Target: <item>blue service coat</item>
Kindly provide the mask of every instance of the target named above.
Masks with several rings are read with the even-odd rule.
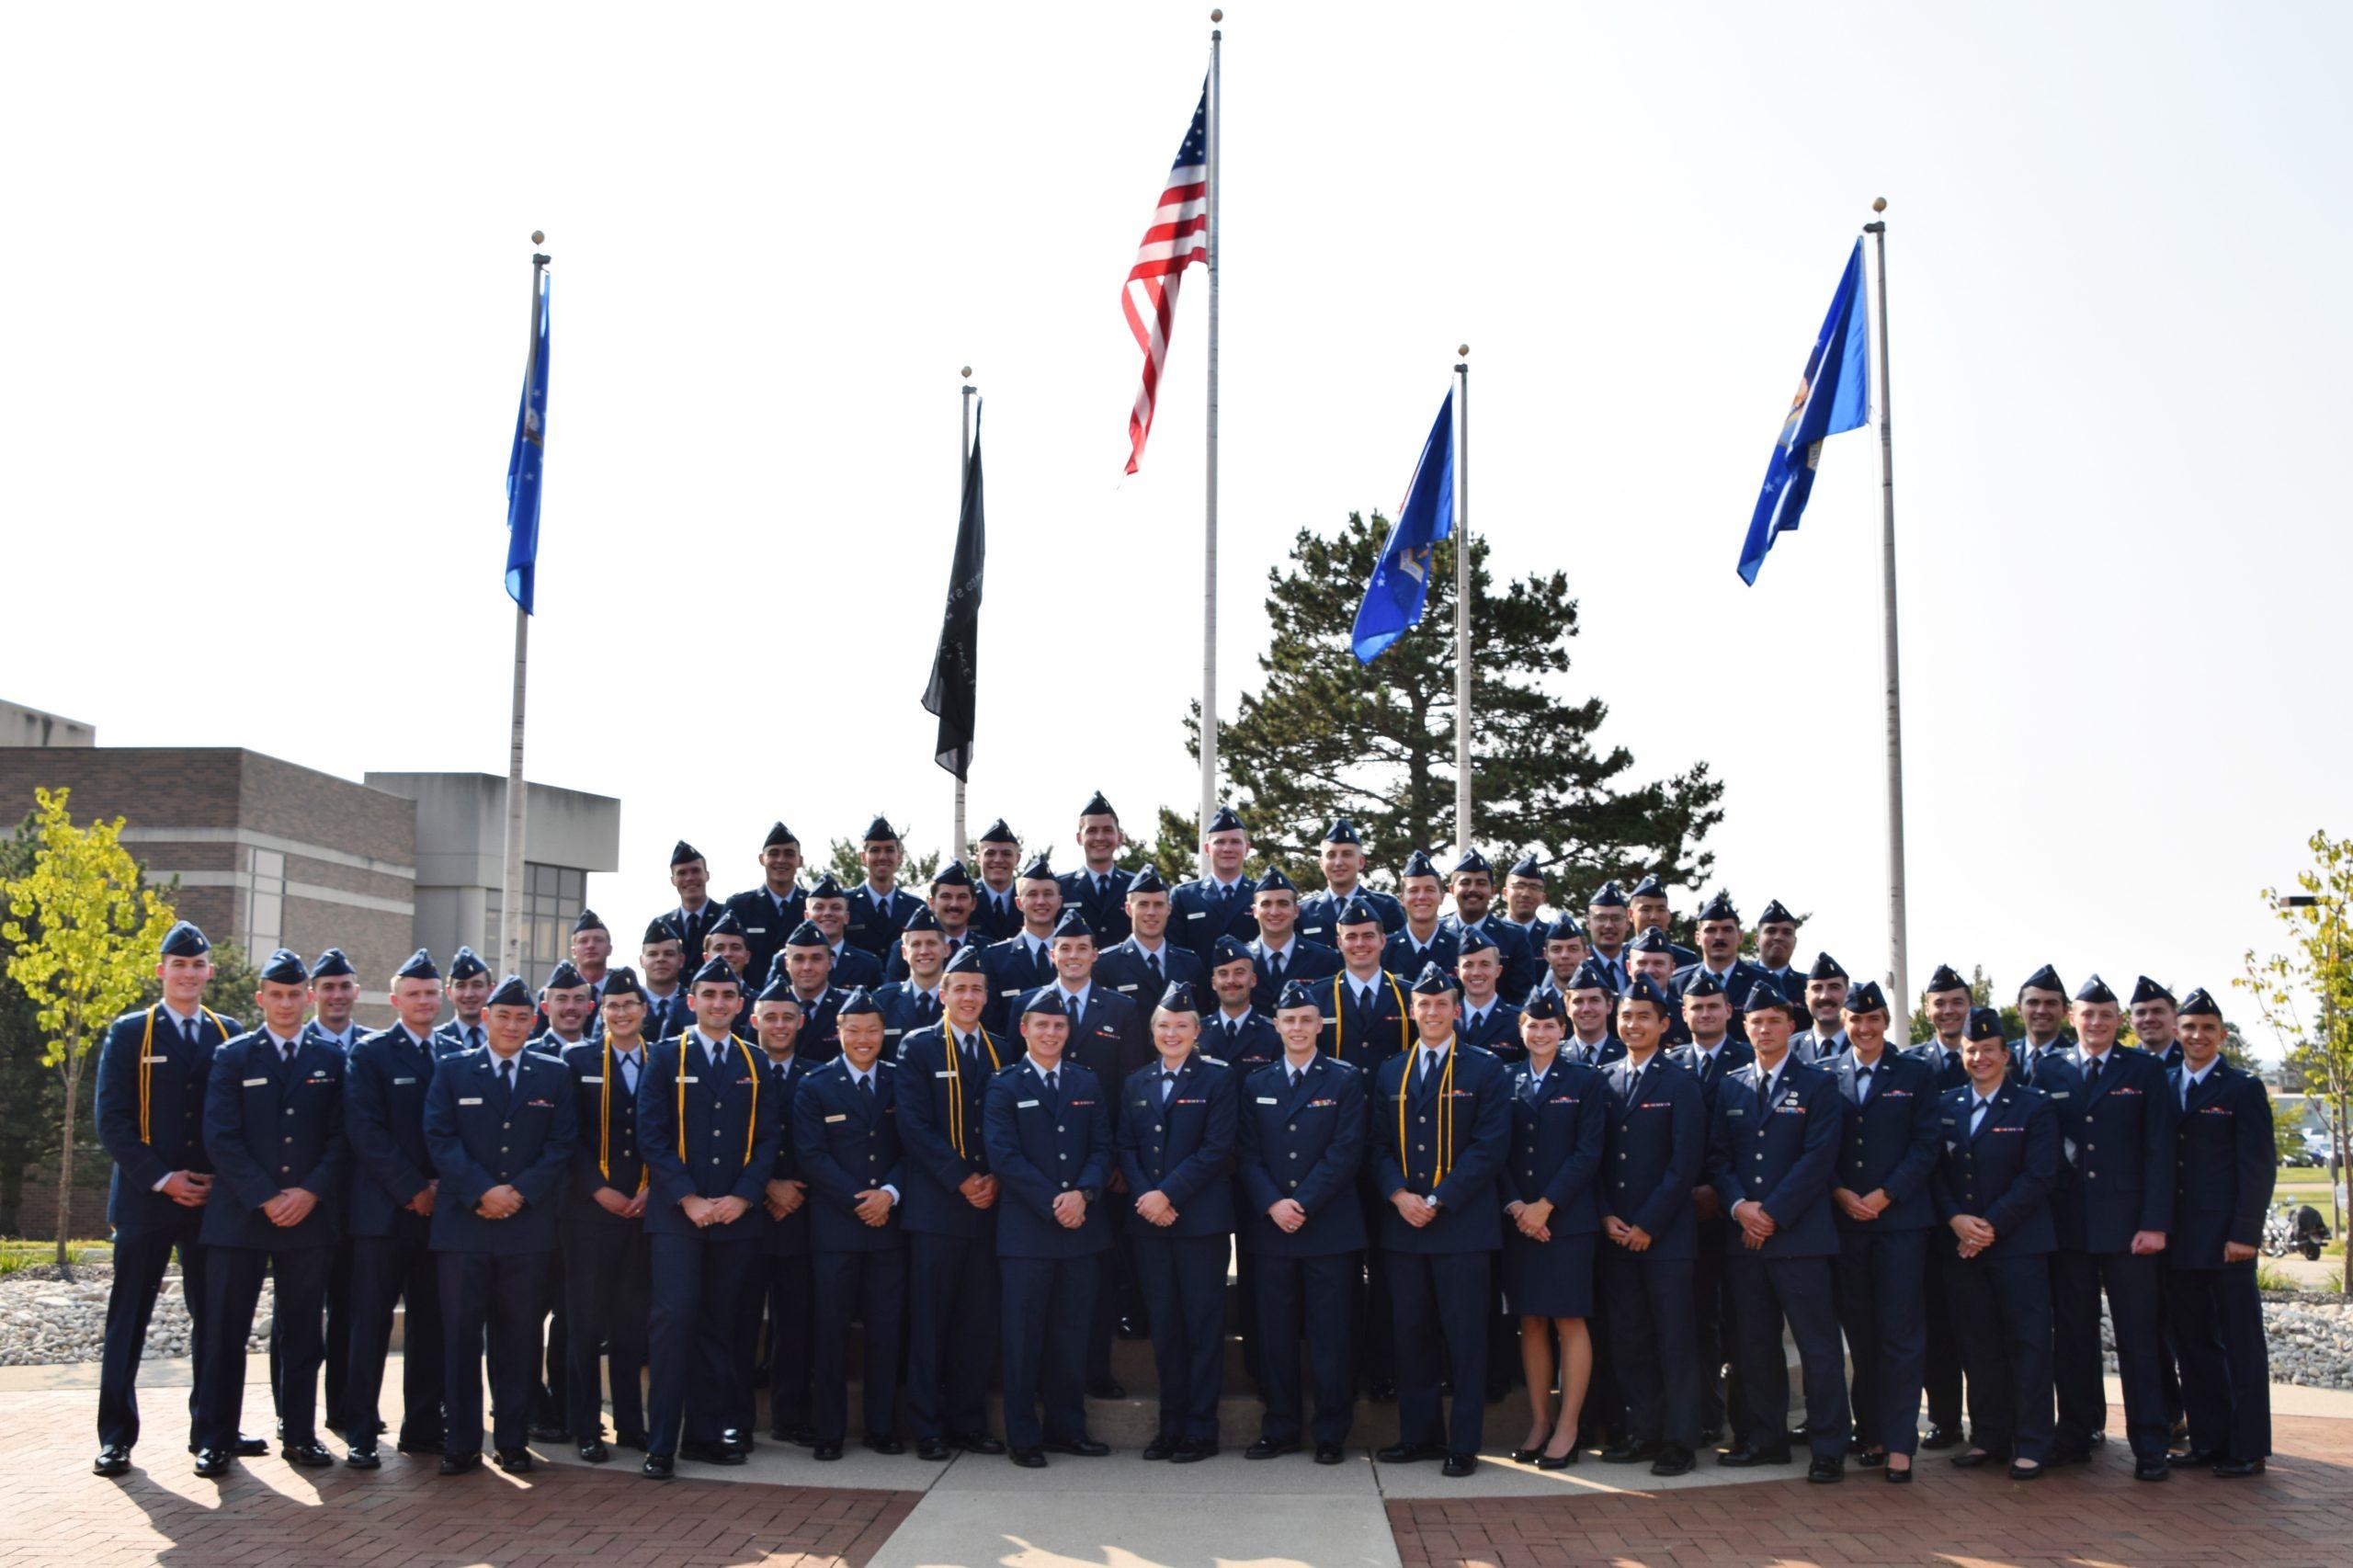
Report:
[[[796,1052],[782,1068],[762,1053],[761,1063],[765,1076],[764,1095],[775,1096],[779,1131],[770,1180],[799,1181],[807,1188],[807,1177],[801,1169],[796,1142],[786,1131],[792,1127],[796,1097],[815,1070]],[[768,1221],[763,1208],[761,1222],[767,1227],[767,1251],[775,1256],[805,1257],[812,1250],[812,1218],[813,1208],[813,1189],[806,1189],[801,1205],[782,1221]]]
[[[1496,944],[1502,962],[1498,992],[1503,997],[1515,1003],[1522,1001],[1546,971],[1540,945],[1533,944],[1525,929],[1492,913],[1478,923],[1478,928]],[[1457,915],[1442,915],[1439,926],[1456,938],[1458,959],[1460,936],[1464,925]]]
[[[2078,1046],[2073,1054],[2076,1083],[2063,1100],[2052,1090],[2063,1136],[2063,1169],[2052,1208],[2061,1250],[2097,1253],[2128,1253],[2133,1235],[2140,1231],[2171,1232],[2178,1106],[2162,1065],[2147,1052],[2111,1046],[2096,1085],[2090,1081],[2089,1060]]]
[[[1245,944],[1252,959],[1256,978],[1252,995],[1253,1005],[1261,1011],[1270,1014],[1275,1010],[1282,983],[1294,980],[1312,983],[1338,973],[1344,965],[1336,949],[1295,934],[1286,959],[1280,983],[1272,977],[1270,953],[1262,936]]]
[[[1051,960],[1050,942],[1042,942],[1033,950],[1023,935],[1017,935],[983,947],[981,956],[982,969],[988,981],[989,1000],[982,1019],[993,1031],[1008,1036],[1015,1035],[1014,1014],[1017,1002],[1038,988],[1057,983],[1058,976]]]
[[[731,1039],[722,1066],[714,1073],[699,1032],[691,1032],[655,1043],[640,1083],[638,1147],[653,1175],[644,1222],[648,1234],[690,1235],[709,1241],[758,1240],[762,1237],[764,1188],[776,1165],[776,1145],[782,1134],[779,1096],[765,1091],[764,1053],[747,1042]],[[688,1196],[710,1199],[737,1196],[748,1205],[745,1212],[729,1224],[697,1228],[678,1206]]]
[[[284,1062],[266,1029],[256,1028],[223,1043],[213,1054],[204,1108],[204,1142],[217,1181],[205,1208],[200,1237],[205,1245],[234,1245],[272,1251],[333,1245],[340,1231],[339,1210],[350,1154],[343,1131],[344,1054],[330,1045],[303,1039],[290,1063]],[[273,1224],[260,1210],[282,1190],[300,1187],[319,1199],[301,1222],[287,1228]]]
[[[1384,968],[1372,981],[1372,1000],[1369,1011],[1358,1005],[1356,982],[1344,971],[1313,987],[1318,1005],[1326,1022],[1318,1042],[1321,1053],[1365,1073],[1369,1079],[1384,1062],[1412,1049],[1419,1040],[1404,983]]]
[[[642,1228],[643,1218],[633,1221],[612,1214],[595,1200],[594,1192],[606,1187],[630,1197],[650,1187],[650,1172],[640,1149],[638,1100],[648,1081],[654,1046],[641,1041],[637,1093],[631,1090],[627,1074],[604,1040],[571,1047],[563,1056],[573,1079],[576,1135],[572,1161],[570,1199],[563,1213],[564,1223]]]
[[[1475,1027],[1470,1020],[1467,999],[1458,1017],[1458,1033],[1467,1043],[1488,1051],[1510,1067],[1526,1061],[1527,1052],[1519,1033],[1520,1009],[1498,996],[1491,1000]]]
[[[2173,1225],[2164,1257],[2169,1268],[2214,1269],[2224,1267],[2224,1243],[2258,1246],[2274,1190],[2278,1163],[2270,1103],[2261,1081],[2218,1060],[2188,1096],[2187,1108],[2177,1119]],[[2170,1074],[2169,1091],[2178,1106],[2188,1070],[2182,1066]]]
[[[1873,1074],[1869,1105],[1859,1104],[1858,1061],[1847,1051],[1824,1071],[1834,1074],[1844,1105],[1840,1153],[1835,1185],[1863,1198],[1884,1188],[1891,1205],[1872,1221],[1856,1221],[1840,1211],[1835,1216],[1839,1228],[1867,1234],[1925,1229],[1938,1222],[1928,1182],[1938,1161],[1938,1100],[1935,1068],[1926,1061],[1883,1050]]]
[[[1134,873],[1115,868],[1105,874],[1105,885],[1098,889],[1093,872],[1083,869],[1060,874],[1056,879],[1065,907],[1079,907],[1097,934],[1098,947],[1107,949],[1126,939],[1131,933],[1131,924],[1124,904]]]
[[[746,967],[751,973],[764,975],[791,931],[805,918],[806,891],[797,883],[780,908],[766,884],[728,896],[724,906],[734,915],[743,930],[750,957]],[[644,1032],[648,1040],[661,1038],[649,1024]]]
[[[1255,1008],[1238,1021],[1229,1020],[1221,1008],[1205,1017],[1199,1043],[1203,1051],[1235,1070],[1244,1079],[1283,1055],[1283,1044],[1271,1018]]]
[[[980,1027],[973,1031],[977,1066],[952,1044],[946,1023],[913,1031],[903,1040],[898,1059],[898,1131],[903,1152],[903,1223],[909,1232],[971,1237],[989,1235],[995,1210],[976,1209],[961,1194],[961,1186],[970,1176],[990,1174],[984,1132],[985,1101],[989,1080],[1021,1056],[1023,1048]]]
[[[1168,939],[1192,949],[1207,967],[1218,937],[1228,935],[1245,944],[1259,934],[1253,908],[1256,880],[1245,876],[1237,879],[1230,897],[1224,894],[1213,879],[1197,879],[1182,883],[1172,891]]]
[[[492,1051],[487,1048],[441,1061],[427,1092],[424,1115],[425,1138],[440,1182],[430,1227],[430,1247],[438,1252],[484,1252],[517,1256],[553,1251],[577,1129],[572,1074],[560,1059],[519,1051],[512,1096],[503,1095]],[[483,1218],[474,1211],[485,1192],[501,1185],[513,1186],[525,1200],[522,1210],[502,1221]]]
[[[418,1042],[399,1026],[363,1036],[346,1059],[345,1131],[351,1151],[352,1169],[347,1213],[347,1233],[356,1237],[400,1236],[424,1243],[429,1233],[429,1219],[405,1209],[434,1180],[434,1166],[424,1131],[424,1107],[436,1067],[431,1036]]]
[[[1555,1236],[1592,1233],[1599,1231],[1600,1210],[1597,1187],[1606,1152],[1609,1107],[1607,1085],[1599,1070],[1557,1057],[1540,1083],[1526,1060],[1511,1070],[1511,1147],[1498,1195],[1503,1203],[1549,1201],[1554,1209],[1547,1226]]]
[[[1319,1051],[1294,1089],[1284,1061],[1258,1069],[1242,1081],[1238,1121],[1238,1184],[1246,1210],[1237,1237],[1242,1249],[1271,1256],[1320,1256],[1359,1251],[1367,1243],[1362,1207],[1355,1190],[1369,1135],[1363,1074]],[[1266,1215],[1269,1207],[1287,1197],[1305,1210],[1308,1221],[1295,1233],[1285,1233]]]
[[[942,1016],[935,994],[916,987],[911,981],[904,980],[885,984],[872,994],[884,1017],[883,1060],[898,1060],[906,1036],[938,1023]]]
[[[1598,1194],[1604,1219],[1614,1217],[1646,1233],[1653,1239],[1649,1252],[1663,1261],[1697,1258],[1697,1223],[1690,1198],[1705,1164],[1709,1117],[1707,1096],[1694,1074],[1655,1052],[1640,1071],[1624,1056],[1600,1069],[1610,1102],[1603,1181]]]
[[[2063,1165],[2058,1117],[2048,1096],[2012,1079],[2005,1081],[1975,1135],[1970,1131],[1975,1090],[1968,1086],[1947,1093],[1938,1102],[1940,1154],[1931,1190],[1940,1222],[1964,1213],[1982,1219],[1994,1227],[1996,1240],[1983,1256],[2036,1256],[2057,1250],[2056,1233],[2049,1204]]]
[[[863,881],[848,892],[844,939],[847,944],[873,957],[879,963],[897,944],[898,938],[921,902],[915,895],[895,887],[879,899]],[[874,983],[878,982],[859,982],[852,983]]]
[[[818,1067],[799,1088],[792,1106],[792,1139],[799,1159],[801,1178],[809,1184],[812,1247],[819,1253],[891,1251],[905,1244],[899,1204],[894,1204],[883,1226],[868,1226],[854,1211],[858,1193],[889,1187],[904,1197],[906,1190],[896,1107],[898,1073],[893,1063],[876,1059],[870,1090],[859,1089],[846,1058]]]
[[[1132,937],[1098,952],[1092,977],[1095,985],[1111,990],[1135,1003],[1146,1018],[1171,983],[1183,982],[1193,985],[1202,1006],[1211,1005],[1206,966],[1196,953],[1171,941],[1165,941],[1159,953],[1161,974],[1155,979],[1144,950]]]
[[[1148,1026],[1149,1009],[1097,984],[1090,983],[1082,1012],[1071,1016],[1063,1060],[1086,1067],[1103,1085],[1116,1085],[1154,1054]],[[1019,1010],[1027,1006],[1034,993],[1025,993],[1017,1002],[1012,1021],[1017,1022]],[[1008,1039],[1018,1039],[1017,1028],[1004,1031]]]
[[[1338,914],[1348,900],[1326,890],[1301,897],[1296,929],[1301,938],[1338,949]],[[1362,896],[1379,915],[1385,935],[1402,929],[1407,921],[1403,904],[1392,895],[1373,889],[1360,881],[1348,897]]]
[[[1000,1179],[996,1248],[999,1257],[1072,1258],[1098,1253],[1112,1245],[1111,1220],[1100,1198],[1114,1166],[1111,1110],[1097,1077],[1084,1066],[1064,1060],[1058,1068],[1059,1092],[1049,1091],[1027,1053],[991,1079],[983,1106],[984,1140],[993,1173]],[[1066,1190],[1093,1195],[1084,1223],[1076,1229],[1063,1228],[1051,1214],[1054,1199]]]
[[[1165,1098],[1160,1089],[1164,1068],[1159,1062],[1137,1070],[1126,1079],[1114,1128],[1119,1165],[1129,1189],[1120,1199],[1130,1228],[1140,1234],[1187,1237],[1229,1234],[1235,1228],[1230,1176],[1237,1142],[1238,1074],[1226,1063],[1196,1049],[1186,1057],[1172,1090]],[[1156,1188],[1177,1208],[1177,1219],[1167,1227],[1155,1226],[1132,1210],[1135,1199]]]
[[[1843,1108],[1836,1081],[1826,1072],[1786,1059],[1769,1105],[1763,1102],[1763,1070],[1754,1062],[1732,1073],[1718,1088],[1713,1109],[1709,1176],[1727,1218],[1740,1201],[1758,1201],[1778,1227],[1756,1253],[1764,1258],[1836,1256],[1841,1248],[1830,1195],[1844,1128]],[[1735,1221],[1727,1225],[1729,1248],[1747,1251],[1743,1229]]]
[[[1383,1200],[1379,1243],[1390,1251],[1439,1254],[1495,1251],[1501,1246],[1502,1233],[1495,1185],[1509,1152],[1511,1078],[1493,1054],[1456,1040],[1449,1045],[1450,1080],[1443,1067],[1424,1085],[1411,1081],[1424,1075],[1412,1071],[1420,1052],[1385,1060],[1375,1073],[1371,1111],[1377,1190]],[[1407,1223],[1388,1200],[1404,1189],[1439,1202],[1438,1216],[1419,1229]]]
[[[100,1048],[93,1108],[99,1138],[114,1164],[108,1207],[108,1220],[118,1234],[133,1235],[176,1228],[199,1218],[199,1211],[186,1209],[153,1187],[177,1170],[209,1174],[213,1168],[203,1146],[205,1103],[214,1054],[224,1042],[244,1032],[242,1024],[201,1009],[198,1016],[198,1044],[189,1045],[173,1017],[160,1005],[124,1015],[114,1020]]]
[[[1429,963],[1436,963],[1441,971],[1451,976],[1456,971],[1459,957],[1455,931],[1441,918],[1427,945],[1418,943],[1409,927],[1403,927],[1390,936],[1383,947],[1381,967],[1410,985]]]

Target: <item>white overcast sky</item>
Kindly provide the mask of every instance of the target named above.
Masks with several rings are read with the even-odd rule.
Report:
[[[1188,279],[1155,438],[1138,479],[1117,483],[1139,362],[1116,298],[1204,73],[1208,6],[1192,4],[840,6],[17,6],[0,20],[0,126],[12,154],[0,311],[10,699],[96,722],[108,744],[241,744],[325,769],[504,769],[511,619],[500,585],[504,470],[521,366],[531,229],[555,257],[553,380],[529,735],[532,777],[622,799],[624,873],[591,885],[618,930],[666,905],[665,850],[685,835],[738,888],[773,817],[816,843],[887,811],[922,848],[947,838],[951,792],[921,709],[955,519],[959,366],[986,392],[990,548],[972,817],[1056,838],[1098,786],[1138,824],[1197,796],[1178,719],[1199,683],[1204,283]],[[1251,5],[1226,15],[1221,699],[1228,712],[1264,642],[1263,582],[1295,531],[1398,500],[1461,339],[1474,346],[1474,524],[1507,571],[1566,567],[1584,610],[1573,687],[1601,693],[1644,776],[1710,759],[1727,787],[1720,877],[1751,915],[1770,896],[1815,913],[1802,940],[1868,973],[1885,964],[1876,436],[1834,438],[1805,523],[1745,589],[1733,564],[1788,393],[1871,197],[1889,198],[1915,984],[1937,960],[1985,963],[2006,990],[2035,964],[2220,985],[2273,927],[2256,893],[2300,867],[2308,833],[2345,821],[2347,347],[2348,13],[2335,6]]]

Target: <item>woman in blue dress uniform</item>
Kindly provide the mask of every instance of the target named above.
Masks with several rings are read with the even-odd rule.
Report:
[[[1567,1023],[1559,995],[1541,990],[1532,994],[1518,1021],[1527,1059],[1513,1069],[1510,1153],[1499,1188],[1504,1210],[1503,1291],[1506,1310],[1518,1315],[1521,1357],[1530,1399],[1531,1427],[1514,1460],[1553,1471],[1576,1463],[1578,1419],[1593,1363],[1586,1319],[1593,1312],[1598,1212],[1594,1189],[1606,1138],[1606,1097],[1599,1071],[1559,1055]],[[1560,1399],[1553,1401],[1557,1343]]]

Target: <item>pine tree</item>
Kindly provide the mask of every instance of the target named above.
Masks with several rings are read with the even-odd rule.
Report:
[[[1455,676],[1453,541],[1438,545],[1422,623],[1366,666],[1349,648],[1355,613],[1390,526],[1383,517],[1353,514],[1336,538],[1300,529],[1289,564],[1270,570],[1265,608],[1273,631],[1259,690],[1243,695],[1238,715],[1220,730],[1220,760],[1233,801],[1266,858],[1298,869],[1313,865],[1324,825],[1336,813],[1354,821],[1384,882],[1413,848],[1438,850],[1454,840]],[[1575,908],[1599,881],[1655,872],[1672,883],[1696,887],[1713,864],[1700,842],[1722,817],[1721,787],[1703,762],[1673,778],[1638,782],[1631,752],[1597,740],[1608,710],[1599,698],[1562,695],[1578,621],[1565,571],[1533,574],[1495,590],[1482,541],[1472,549],[1474,839],[1499,867],[1532,849],[1545,861],[1556,896]],[[1198,757],[1198,705],[1188,742]]]

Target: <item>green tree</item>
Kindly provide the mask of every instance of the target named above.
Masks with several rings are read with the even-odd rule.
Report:
[[[2245,974],[2234,983],[2254,995],[2262,1019],[2282,1044],[2290,1067],[2327,1106],[2336,1169],[2347,1169],[2348,1096],[2353,1096],[2353,839],[2334,839],[2323,829],[2307,840],[2313,866],[2298,876],[2294,892],[2267,887],[2261,895],[2290,933],[2283,951],[2260,957],[2251,949],[2245,955]],[[2353,1248],[2347,1249],[2343,1288],[2353,1291]]]
[[[1347,814],[1362,833],[1369,859],[1388,880],[1409,852],[1452,843],[1456,738],[1453,541],[1437,546],[1423,622],[1366,666],[1349,648],[1355,611],[1390,527],[1384,517],[1353,513],[1336,536],[1299,530],[1289,564],[1270,570],[1266,604],[1273,642],[1257,662],[1264,679],[1221,732],[1219,760],[1262,854],[1294,869],[1313,864],[1323,826],[1333,814]],[[1484,541],[1474,541],[1472,557],[1473,836],[1495,857],[1537,851],[1565,892],[1649,872],[1695,887],[1713,864],[1699,842],[1722,818],[1721,788],[1704,763],[1668,779],[1636,781],[1631,753],[1597,739],[1608,710],[1598,698],[1564,696],[1579,612],[1564,571],[1533,574],[1499,588],[1490,575]],[[1199,705],[1187,724],[1198,757]]]
[[[36,790],[39,842],[30,869],[1,888],[12,918],[0,926],[0,935],[10,946],[7,972],[31,1000],[48,1041],[43,1062],[57,1070],[63,1085],[56,1264],[66,1271],[76,1114],[87,1059],[112,1018],[131,1005],[174,915],[171,907],[142,883],[139,865],[119,841],[124,819],[78,828],[69,813],[68,790]]]
[[[46,1040],[34,1002],[0,965],[0,1234],[21,1234],[23,1187],[28,1170],[54,1158],[59,1124],[57,1079],[45,1062]],[[33,866],[36,843],[36,819],[28,814],[9,838],[0,841],[0,886],[26,876]]]

